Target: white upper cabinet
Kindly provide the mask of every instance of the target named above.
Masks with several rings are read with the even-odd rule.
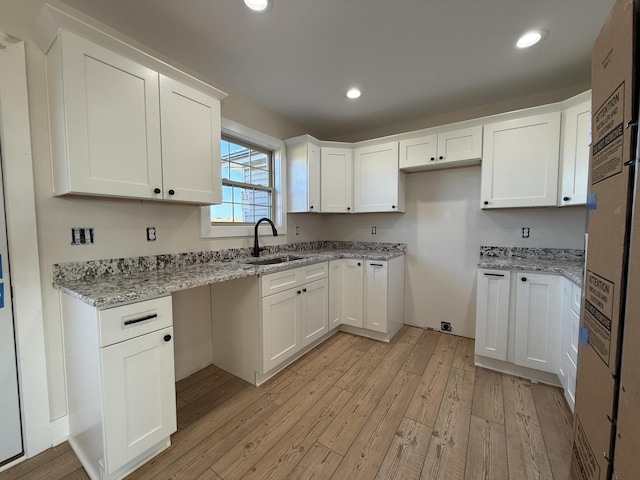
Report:
[[[482,126],[464,128],[400,141],[399,162],[400,169],[407,171],[414,171],[470,165],[479,163],[482,158]]]
[[[587,101],[567,109],[563,112],[562,133],[561,182],[558,204],[562,206],[586,204],[588,185],[588,178],[591,137],[591,102],[590,97]]]
[[[300,143],[287,141],[288,181],[288,210],[290,213],[311,212],[321,212],[320,193],[320,146],[316,143],[309,141],[304,141]],[[297,140],[301,137],[299,137],[291,140]]]
[[[208,204],[221,203],[220,139],[221,135],[220,112],[220,102],[194,89],[160,74],[161,137],[162,146],[163,198],[173,200]]]
[[[329,213],[348,213],[353,212],[353,150],[346,148],[339,148],[321,147],[321,211]]]
[[[219,100],[160,75],[155,71],[67,31],[61,30],[47,54],[47,78],[52,132],[54,195],[79,194],[148,199],[167,199],[192,203],[210,204],[221,202],[220,163],[220,113]]]
[[[401,212],[405,210],[405,173],[398,170],[398,141],[383,144],[355,149],[354,160],[354,212]]]
[[[561,112],[553,112],[485,125],[484,130],[484,149],[482,166],[481,197],[481,208],[491,208],[553,206],[557,204]]]

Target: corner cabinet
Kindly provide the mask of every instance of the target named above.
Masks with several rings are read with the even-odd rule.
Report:
[[[288,213],[314,212],[321,213],[320,192],[321,185],[320,168],[320,145],[309,140],[313,137],[301,139],[297,137],[287,141],[288,183]]]
[[[353,213],[353,150],[346,148],[321,147],[321,211],[327,213]]]
[[[171,296],[99,310],[65,294],[61,294],[67,379],[70,443],[91,479],[115,480],[122,478],[161,451],[170,446],[170,435],[176,431],[177,423],[176,417],[172,306]]]
[[[356,149],[354,153],[354,212],[358,213],[367,212],[404,212],[406,208],[405,203],[405,190],[406,186],[405,173],[400,171],[398,167],[398,141]]]
[[[590,148],[591,140],[591,104],[590,95],[585,95],[590,99],[567,109],[563,112],[562,129],[561,179],[558,205],[564,206],[585,204],[587,195]]]
[[[67,31],[61,30],[46,56],[47,80],[53,151],[53,195],[76,194],[163,200],[202,204],[221,203],[220,158],[220,108],[219,99],[175,81],[131,60]],[[224,95],[207,85],[207,90],[218,92],[220,98]]]
[[[481,209],[519,207],[553,206],[557,205],[561,114],[559,111],[484,125],[483,160],[481,174]]]

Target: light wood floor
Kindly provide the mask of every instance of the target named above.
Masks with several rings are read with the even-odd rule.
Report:
[[[367,479],[441,479],[445,480],[568,479],[571,444],[572,417],[559,389],[473,367],[473,340],[405,326],[389,345],[340,332],[257,389],[213,366],[177,383],[179,431],[172,436],[172,447],[130,475],[129,479]],[[0,474],[0,479],[87,479],[86,474],[66,442]]]

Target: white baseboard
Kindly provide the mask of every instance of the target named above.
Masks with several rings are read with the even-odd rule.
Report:
[[[68,439],[69,435],[69,425],[68,416],[66,415],[51,422],[51,440],[52,446],[56,446],[62,443]]]

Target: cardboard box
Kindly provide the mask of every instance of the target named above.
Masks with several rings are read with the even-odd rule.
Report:
[[[620,326],[625,303],[630,219],[633,196],[633,180],[630,162],[634,157],[636,139],[635,128],[629,128],[635,118],[634,39],[635,17],[634,0],[618,0],[595,42],[592,52],[592,140],[590,164],[590,204],[587,254],[581,339],[579,350],[573,454],[571,469],[571,479],[588,480],[610,478],[614,446],[613,438],[615,434],[614,421],[617,408],[618,373],[620,364],[619,355],[622,337]]]

